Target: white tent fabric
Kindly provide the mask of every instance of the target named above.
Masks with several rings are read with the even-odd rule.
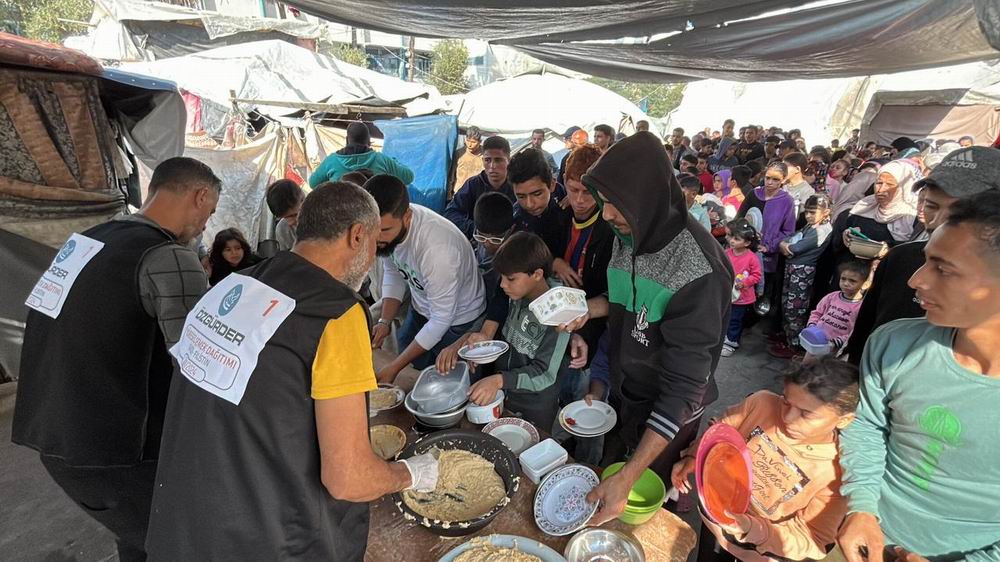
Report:
[[[997,83],[1000,79],[1000,65],[980,62],[940,68],[864,77],[748,83],[708,79],[686,85],[682,103],[669,115],[669,127],[683,127],[689,137],[706,126],[719,131],[725,118],[732,118],[739,125],[751,124],[801,130],[807,145],[828,144],[831,139],[845,140],[853,128],[862,128],[861,139],[888,144],[901,133],[885,140],[866,133],[862,126],[863,121],[872,122],[865,115],[870,102],[880,98],[875,93],[884,90],[918,91],[903,96],[880,94],[881,98],[905,105],[918,105],[921,99],[955,102],[955,89],[966,103],[1000,103],[1000,94]],[[932,135],[911,133],[913,139]]]
[[[868,87],[868,79],[838,78],[832,79],[747,83],[711,79],[690,83],[685,88],[682,103],[668,116],[669,128],[682,127],[689,138],[706,127],[721,131],[724,119],[732,118],[738,126],[753,124],[768,127],[775,126],[786,130],[799,128],[808,145],[826,144],[833,138],[846,138],[852,128],[856,128],[864,112]]]
[[[224,47],[184,56],[155,61],[123,64],[122,69],[172,81],[180,88],[224,108],[230,107],[230,90],[234,90],[238,98],[290,102],[356,103],[374,99],[401,104],[420,97],[444,107],[436,88],[429,85],[405,81],[340,61],[279,40],[271,40]],[[255,109],[262,114],[278,117],[294,113],[296,109],[243,103],[242,110]],[[425,103],[420,112],[426,113],[428,109]]]
[[[439,95],[435,87],[420,83],[408,82],[319,54],[283,41],[271,40],[218,48],[191,55],[151,62],[123,64],[122,69],[172,80],[181,88],[218,103],[229,104],[229,89],[236,89],[237,96],[243,98],[289,101],[347,103],[373,98],[391,102],[404,102],[420,97]],[[295,112],[287,108],[264,108],[257,111],[281,115]]]
[[[920,72],[910,72],[886,76],[879,85],[868,106],[861,123],[861,138],[887,144],[900,136],[915,138],[956,139],[964,135],[972,136],[976,144],[989,145],[1000,135],[1000,59],[991,63],[975,63]]]
[[[579,126],[592,134],[593,126],[604,123],[618,130],[625,129],[629,133],[635,121],[650,119],[639,107],[619,95],[593,83],[556,74],[527,74],[493,83],[469,92],[464,98],[459,115],[459,123],[464,126],[475,125],[484,130],[502,133],[511,136],[525,136],[535,128],[548,129],[560,134],[572,126]]]

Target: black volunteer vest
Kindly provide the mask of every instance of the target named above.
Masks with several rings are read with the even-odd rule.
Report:
[[[96,467],[133,465],[157,456],[172,368],[172,363],[156,319],[148,315],[141,304],[138,283],[138,268],[144,256],[153,249],[173,242],[173,237],[165,231],[142,222],[117,219],[92,228],[82,234],[106,244],[82,270],[71,290],[57,320],[30,309],[25,330],[11,441],[38,450],[41,454],[63,459],[68,465]]]
[[[323,485],[312,389],[312,367],[320,339],[329,320],[340,317],[358,303],[365,306],[360,296],[303,258],[290,252],[282,252],[256,266],[239,273],[256,279],[296,301],[295,307],[260,353],[239,406],[231,403],[189,382],[178,372],[172,383],[147,539],[148,560],[288,560],[361,561],[367,546],[369,504],[334,500]],[[195,308],[211,309],[219,304],[202,301]]]

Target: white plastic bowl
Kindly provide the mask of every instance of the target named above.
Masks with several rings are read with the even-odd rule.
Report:
[[[553,470],[566,463],[568,459],[568,452],[553,439],[549,438],[523,451],[519,457],[522,469],[532,482],[539,483],[544,476]]]
[[[494,400],[486,405],[480,406],[470,401],[466,413],[466,417],[471,423],[478,424],[487,424],[500,418],[503,410],[504,394],[503,390],[498,390]]]
[[[585,291],[566,287],[555,287],[550,289],[529,304],[529,308],[542,325],[557,326],[577,319],[588,311],[586,295]]]

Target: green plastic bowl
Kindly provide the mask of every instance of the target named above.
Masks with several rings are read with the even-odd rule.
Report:
[[[627,506],[626,510],[617,518],[621,521],[627,524],[635,526],[641,525],[647,522],[655,516],[658,510],[654,509],[646,513],[636,513],[630,512]]]
[[[633,515],[650,515],[641,522],[647,521],[662,505],[666,497],[666,489],[664,483],[660,477],[650,469],[646,469],[630,491],[626,506],[625,513]],[[601,481],[620,471],[625,463],[619,462],[608,466],[601,474]],[[627,523],[631,523],[623,518],[621,520]]]

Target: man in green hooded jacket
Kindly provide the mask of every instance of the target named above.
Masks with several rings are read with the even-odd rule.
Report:
[[[618,516],[624,509],[629,490],[646,468],[651,468],[667,482],[673,464],[696,436],[704,406],[715,400],[718,394],[714,379],[730,311],[734,274],[718,242],[688,213],[686,203],[662,144],[652,133],[640,132],[612,146],[582,179],[602,207],[602,215],[618,235],[607,274],[609,287],[606,299],[593,302],[594,317],[607,310],[609,339],[608,357],[612,376],[612,401],[619,413],[618,437],[632,454],[622,470],[604,481],[588,495],[588,501],[600,501],[601,506],[593,521],[596,525]]]

